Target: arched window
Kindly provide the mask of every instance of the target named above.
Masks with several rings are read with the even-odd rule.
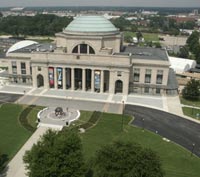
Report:
[[[72,51],[72,53],[89,54],[95,54],[95,53],[94,49],[90,46],[86,44],[80,44],[76,46],[75,46]]]
[[[90,46],[89,47],[89,54],[95,54],[95,53],[94,49]]]
[[[72,51],[72,53],[78,53],[78,45],[75,47],[74,48]]]

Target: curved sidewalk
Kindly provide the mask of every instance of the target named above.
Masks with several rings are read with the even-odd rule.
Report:
[[[9,163],[7,167],[7,171],[6,172],[3,176],[4,177],[27,177],[25,168],[25,164],[23,162],[23,157],[26,151],[32,149],[30,148],[34,145],[33,144],[37,143],[37,142],[42,135],[50,128],[46,127],[39,127],[32,135],[28,140],[18,152],[14,157]]]

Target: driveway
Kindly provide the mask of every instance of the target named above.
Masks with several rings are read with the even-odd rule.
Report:
[[[195,145],[194,150],[194,154],[195,154],[200,157],[200,124],[196,123],[175,115],[169,113],[154,109],[138,106],[130,105],[126,105],[125,108],[125,114],[128,114],[135,117],[134,121],[132,123],[133,125],[144,128],[153,132],[157,132],[160,135],[184,147],[190,151],[192,150],[193,146],[194,143]]]

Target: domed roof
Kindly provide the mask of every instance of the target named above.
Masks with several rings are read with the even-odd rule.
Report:
[[[80,17],[76,17],[65,29],[66,32],[78,32],[85,33],[83,32],[90,33],[99,33],[118,32],[119,30],[108,20],[105,17],[101,16],[78,16]]]
[[[6,54],[10,53],[23,48],[34,44],[37,44],[37,42],[29,40],[24,40],[19,42],[18,42],[11,46],[8,50]]]

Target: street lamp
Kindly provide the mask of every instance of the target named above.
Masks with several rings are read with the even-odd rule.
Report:
[[[195,143],[193,143],[192,146],[191,157],[193,155],[195,147]]]
[[[123,121],[124,115],[124,101],[122,101],[122,116],[121,129],[123,132],[123,123],[124,119]]]
[[[142,128],[144,132],[144,117],[142,120]]]

